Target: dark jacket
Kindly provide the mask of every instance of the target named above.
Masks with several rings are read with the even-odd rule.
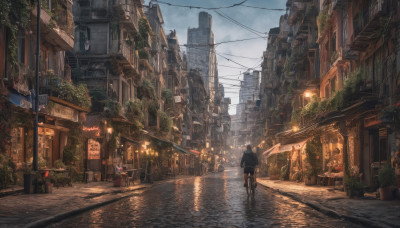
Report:
[[[254,167],[258,165],[258,159],[255,153],[251,151],[246,150],[243,154],[240,165],[241,165],[241,167],[245,166],[246,167]]]

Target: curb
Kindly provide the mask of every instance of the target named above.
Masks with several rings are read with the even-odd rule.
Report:
[[[257,181],[260,185],[271,190],[288,197],[294,200],[304,204],[324,214],[334,218],[340,219],[344,219],[353,223],[354,223],[365,226],[366,227],[397,227],[390,224],[378,224],[374,221],[359,217],[341,214],[324,206],[323,207],[320,203],[310,200],[302,199],[295,194],[287,192],[282,191],[263,184],[263,183]]]
[[[132,193],[121,197],[117,197],[113,199],[108,200],[98,203],[94,204],[81,208],[80,208],[62,213],[42,219],[35,221],[30,223],[25,226],[27,228],[39,228],[47,226],[53,223],[58,222],[63,220],[74,216],[90,210],[118,201],[135,195],[137,193]],[[130,190],[133,192],[151,187],[141,187],[136,189]]]

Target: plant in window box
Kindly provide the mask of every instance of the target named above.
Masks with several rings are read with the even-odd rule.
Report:
[[[121,186],[122,178],[121,174],[117,173],[113,175],[113,183],[114,187],[119,187]]]
[[[395,173],[389,162],[387,162],[384,167],[380,170],[378,176],[379,184],[380,188],[379,189],[380,199],[383,200],[392,200],[393,198],[393,191],[395,183]]]

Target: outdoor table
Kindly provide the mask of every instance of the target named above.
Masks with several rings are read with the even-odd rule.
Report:
[[[129,177],[127,172],[121,172],[121,174],[120,172],[123,183],[121,185],[127,186],[129,179],[128,180]]]

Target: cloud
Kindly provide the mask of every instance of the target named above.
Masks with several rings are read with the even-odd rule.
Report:
[[[242,28],[228,20],[218,15],[215,11],[184,8],[159,4],[161,8],[163,17],[165,22],[164,27],[167,34],[171,30],[176,29],[180,44],[187,44],[187,28],[198,28],[198,14],[202,11],[206,11],[212,15],[213,21],[213,30],[216,43],[223,41],[242,39],[257,37],[258,36]],[[221,44],[216,47],[216,52],[231,60],[230,61],[218,55],[218,70],[219,75],[237,75],[246,71],[246,69],[237,69],[242,67],[232,61],[237,62],[247,67],[258,67],[261,62],[263,53],[266,49],[267,43],[267,39],[254,39],[240,42]],[[274,11],[257,9],[245,7],[235,7],[227,9],[220,9],[224,14],[249,27],[260,32],[268,32],[270,28],[279,27],[279,17],[286,12],[282,11]],[[241,0],[226,0],[222,1],[210,0],[164,0],[162,1],[177,5],[186,5],[208,7],[215,7],[232,5],[241,2]],[[286,0],[248,0],[245,5],[255,6],[269,8],[276,8],[285,9]],[[236,105],[239,101],[239,86],[225,85],[225,95],[232,98],[232,104],[230,110],[231,114],[235,113]],[[240,85],[240,80],[243,76],[228,76],[219,79],[220,83]],[[256,58],[251,59],[229,56],[224,54]],[[148,4],[149,0],[146,0],[144,4]]]

